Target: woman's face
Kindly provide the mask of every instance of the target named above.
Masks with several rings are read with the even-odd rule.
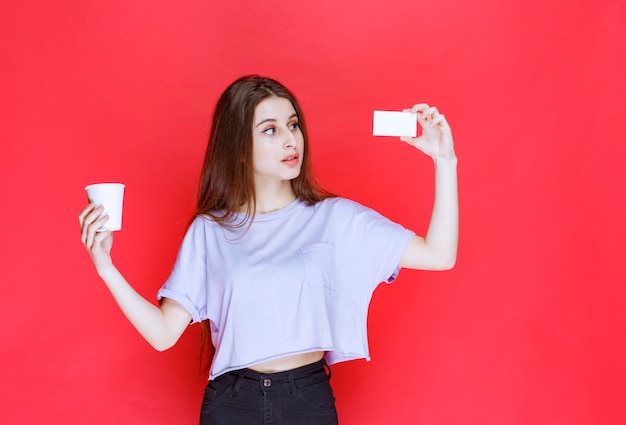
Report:
[[[302,132],[298,124],[298,119],[295,109],[288,99],[280,97],[267,97],[256,106],[253,122],[253,164],[255,183],[257,185],[281,183],[289,182],[299,175],[304,157],[304,141]]]

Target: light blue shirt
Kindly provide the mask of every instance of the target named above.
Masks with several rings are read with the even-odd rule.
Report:
[[[343,198],[330,198],[311,206],[297,200],[281,210],[255,217],[251,225],[233,229],[219,225],[206,216],[196,217],[187,232],[181,246],[171,275],[158,293],[158,299],[165,297],[176,300],[190,312],[193,323],[209,319],[212,341],[216,349],[211,368],[210,379],[224,373],[288,355],[324,350],[328,364],[359,358],[369,358],[366,324],[369,303],[374,290],[381,281],[391,282],[399,272],[398,264],[414,233],[360,204]]]

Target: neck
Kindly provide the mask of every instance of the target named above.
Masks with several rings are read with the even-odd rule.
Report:
[[[281,209],[287,206],[297,198],[289,181],[284,181],[281,185],[271,186],[256,187],[256,205],[255,214],[260,215],[270,213]]]

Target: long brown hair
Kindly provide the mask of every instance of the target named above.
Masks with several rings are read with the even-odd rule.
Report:
[[[273,79],[256,75],[248,75],[238,79],[227,88],[218,101],[214,113],[211,131],[201,174],[195,215],[207,215],[220,224],[229,226],[229,221],[246,204],[246,220],[237,225],[242,225],[255,215],[255,191],[252,158],[252,131],[255,109],[262,100],[272,96],[285,98],[290,101],[295,110],[304,141],[304,157],[300,173],[291,183],[297,198],[309,204],[313,204],[333,195],[319,186],[313,176],[310,155],[309,142],[304,115],[296,98],[285,86]]]
[[[244,226],[255,214],[255,190],[252,158],[253,144],[252,132],[255,109],[262,100],[272,96],[285,98],[292,103],[298,118],[298,124],[303,136],[305,153],[300,174],[290,182],[297,198],[311,205],[335,195],[321,187],[315,180],[312,170],[309,142],[304,115],[296,98],[285,86],[273,79],[256,75],[249,75],[240,78],[231,84],[220,97],[215,108],[211,131],[201,173],[195,216],[205,215],[224,226]],[[200,360],[202,371],[207,371],[213,352],[213,348],[210,342],[211,333],[209,320],[203,320],[202,325],[202,338]],[[240,210],[246,204],[246,219],[235,224],[230,221]]]

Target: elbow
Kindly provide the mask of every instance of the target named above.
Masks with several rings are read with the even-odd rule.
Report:
[[[169,349],[172,346],[157,344],[151,344],[152,347],[158,352],[163,352]]]
[[[156,340],[148,340],[148,342],[152,347],[154,349],[159,352],[163,352],[166,351],[174,346],[176,342],[176,340],[172,340],[163,338],[164,339]]]
[[[456,261],[454,260],[447,263],[443,264],[440,270],[443,271],[447,271],[453,269],[456,264]]]
[[[434,270],[439,271],[447,271],[453,269],[456,264],[456,259],[457,261],[456,254],[455,255],[444,258],[443,258],[438,262],[434,268]]]

